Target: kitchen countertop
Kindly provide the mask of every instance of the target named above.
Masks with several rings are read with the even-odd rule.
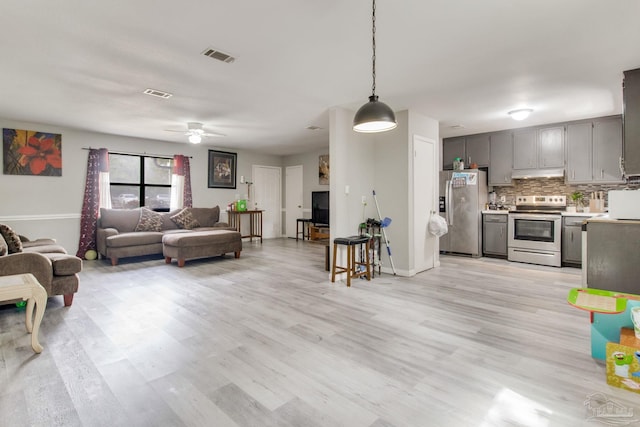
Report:
[[[572,213],[564,212],[563,211],[562,216],[570,216],[585,217],[589,217],[591,218],[606,215],[606,213],[600,212],[594,213],[590,212],[588,213],[582,212],[578,212]]]
[[[607,214],[603,214],[602,216],[597,217],[588,219],[587,221],[590,222],[602,222],[620,224],[640,224],[640,220],[634,220],[620,219],[610,218]]]
[[[564,216],[583,217],[595,218],[593,217],[605,216],[608,214],[604,213],[594,213],[576,212],[574,213],[564,212],[560,215]],[[507,214],[510,212],[507,210],[482,210],[481,213],[484,214]]]
[[[507,210],[482,210],[481,213],[484,214],[508,214],[509,211]]]

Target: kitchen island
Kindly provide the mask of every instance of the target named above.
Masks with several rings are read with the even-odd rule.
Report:
[[[601,216],[586,220],[586,246],[585,257],[586,265],[583,265],[583,272],[586,276],[586,287],[640,295],[640,220],[623,220],[611,219],[606,216]]]

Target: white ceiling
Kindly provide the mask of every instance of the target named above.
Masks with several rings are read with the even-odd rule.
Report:
[[[0,117],[115,134],[186,143],[186,136],[164,130],[186,128],[186,122],[204,122],[205,128],[228,136],[204,140],[204,144],[286,155],[328,146],[328,110],[334,106],[356,110],[371,93],[371,0],[252,0],[236,1],[114,0],[98,2],[82,0],[3,0],[0,10]],[[442,137],[622,113],[622,71],[640,67],[640,0],[377,0],[377,94],[396,111],[409,109],[439,120]],[[238,58],[230,65],[200,54],[211,46]],[[536,110],[528,120],[518,123],[507,117],[507,111],[526,106]],[[141,93],[148,88],[171,92],[173,97],[164,100]],[[310,132],[307,126],[318,126],[324,129]],[[450,126],[459,124],[466,127],[456,130]]]

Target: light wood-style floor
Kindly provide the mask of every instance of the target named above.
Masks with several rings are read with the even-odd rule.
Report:
[[[35,356],[24,328],[24,312],[11,307],[0,309],[0,426],[347,426],[351,427],[430,426],[593,426],[584,402],[598,392],[640,414],[639,395],[607,386],[604,366],[591,359],[588,314],[566,304],[567,290],[580,284],[579,269],[532,266],[485,258],[442,257],[442,266],[408,279],[383,274],[370,282],[357,279],[350,290],[342,283],[332,284],[324,267],[324,246],[288,239],[274,239],[260,245],[246,242],[241,256],[189,261],[184,268],[165,264],[161,258],[147,258],[113,267],[102,261],[86,261],[79,291],[71,308],[64,308],[61,297],[50,298],[39,336],[45,351]]]

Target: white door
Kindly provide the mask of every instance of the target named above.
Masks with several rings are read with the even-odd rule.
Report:
[[[286,197],[286,207],[285,211],[286,225],[286,233],[287,237],[294,238],[296,237],[297,221],[298,218],[303,218],[303,168],[302,164],[297,166],[291,166],[286,168],[285,173]]]
[[[413,141],[414,155],[413,159],[414,217],[414,267],[416,273],[433,268],[435,264],[436,250],[436,237],[429,233],[427,229],[429,218],[432,213],[437,214],[435,197],[438,177],[435,156],[435,142],[415,135]]]
[[[282,221],[281,216],[281,168],[268,166],[252,165],[253,194],[251,201],[252,205],[251,208],[255,208],[263,210],[263,238],[269,238],[280,237],[282,233],[281,228]]]

